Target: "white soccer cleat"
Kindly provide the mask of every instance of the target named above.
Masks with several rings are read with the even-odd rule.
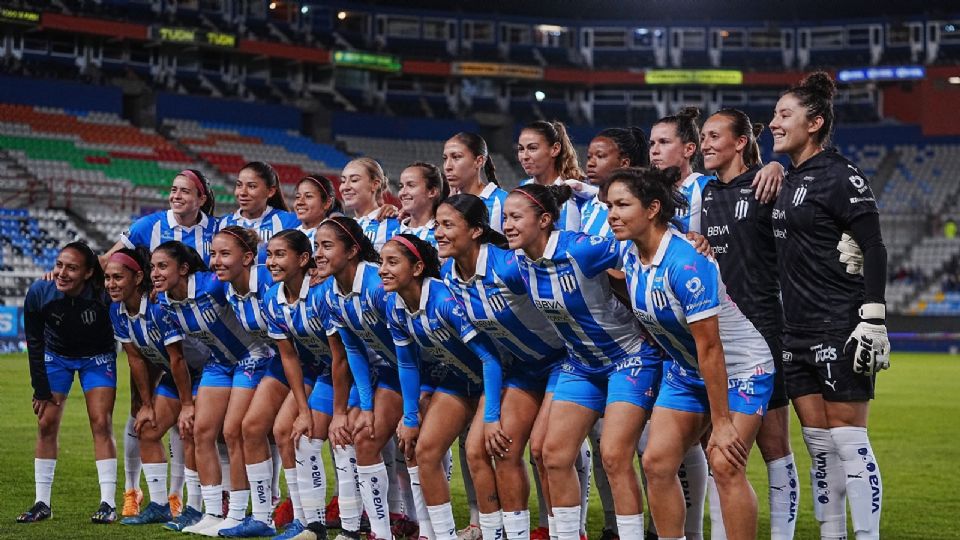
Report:
[[[213,536],[216,536],[219,529],[219,525],[223,522],[223,518],[217,517],[206,513],[201,520],[195,524],[183,529],[182,532],[190,534],[204,534],[203,531],[210,528],[216,527]]]

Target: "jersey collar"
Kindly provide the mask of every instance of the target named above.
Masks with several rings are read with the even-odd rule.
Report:
[[[492,182],[488,182],[480,192],[479,197],[483,199],[487,199],[491,197],[494,193],[498,187],[497,185]]]
[[[409,221],[413,218],[408,217],[401,222],[401,225],[407,230],[404,232],[416,233],[425,230],[430,230],[435,229],[436,225],[436,219],[430,219],[425,225],[417,227],[413,227],[408,225]]]
[[[274,210],[273,206],[267,205],[264,210],[264,211],[259,217],[251,219],[246,218],[241,215],[241,210],[237,209],[233,214],[236,221],[240,223],[252,224],[256,224],[261,222],[265,218],[270,215]]]
[[[374,210],[358,219],[357,222],[373,221],[377,221],[378,216],[382,207],[382,206],[374,209]]]
[[[298,297],[298,302],[304,300],[308,295],[310,288],[310,276],[305,274],[301,285]],[[278,295],[277,300],[280,305],[288,305],[285,288],[285,284],[281,282],[280,286],[278,289]]]
[[[668,228],[662,237],[656,253],[651,264],[653,266],[659,266],[662,262],[672,237],[676,234],[675,229]]]
[[[336,295],[345,298],[350,298],[356,295],[359,295],[362,290],[363,283],[367,266],[375,266],[368,262],[361,260],[357,267],[352,285],[351,290],[344,292],[335,278],[329,278],[333,280],[333,288]]]
[[[416,311],[411,311],[404,300],[401,295],[397,294],[397,304],[401,306],[409,315],[414,316],[418,315],[424,311],[430,296],[429,291],[431,285],[435,278],[429,277],[423,281],[419,306]]]
[[[180,229],[188,232],[198,227],[205,229],[208,223],[208,216],[202,212],[199,212],[200,220],[194,226],[183,226],[178,223],[172,210],[168,210],[166,213],[166,218],[168,226],[173,230]]]
[[[132,315],[127,311],[126,304],[122,300],[119,304],[119,309],[120,313],[128,318],[133,319],[139,318],[144,316],[146,312],[148,301],[148,295],[144,294],[141,298],[140,306],[138,312],[138,313]]]
[[[478,279],[485,277],[488,257],[488,244],[481,244],[476,264],[475,275],[465,279],[459,275],[455,261],[451,261],[451,274],[454,279],[462,283],[468,284],[472,284]]]
[[[184,304],[188,302],[192,301],[196,299],[196,292],[197,288],[196,279],[196,273],[192,273],[188,278],[188,283],[186,297],[182,300],[175,300],[166,295],[167,300],[171,304]]]
[[[236,291],[231,283],[227,283],[228,292],[233,296],[239,299],[244,300],[248,299],[258,291],[258,267],[261,265],[253,264],[250,269],[248,284],[249,289],[247,293],[242,295],[236,292]]]
[[[547,243],[544,250],[543,254],[539,260],[552,259],[556,252],[559,243],[560,231],[554,229],[551,233]]]

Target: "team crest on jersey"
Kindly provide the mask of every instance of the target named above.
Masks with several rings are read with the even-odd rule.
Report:
[[[161,334],[159,330],[154,328],[148,329],[148,336],[149,340],[156,343],[161,342],[162,338]]]
[[[799,206],[804,200],[807,193],[807,188],[805,184],[799,187],[795,192],[792,201],[794,207]]]
[[[651,294],[652,302],[654,306],[658,309],[662,310],[666,307],[668,303],[668,299],[666,294],[663,290],[659,289],[654,289]]]
[[[691,294],[696,295],[700,294],[703,290],[703,285],[701,279],[695,276],[687,281],[685,285],[687,289]]]
[[[571,273],[565,273],[558,276],[558,280],[560,287],[563,292],[570,293],[577,289],[577,284],[575,276]]]
[[[218,318],[217,314],[215,310],[211,308],[204,308],[201,312],[201,317],[207,324],[211,324],[215,323]]]
[[[80,316],[81,321],[86,325],[91,325],[95,322],[97,318],[96,312],[93,308],[88,308],[81,313]]]
[[[317,313],[308,313],[307,324],[309,328],[313,333],[318,334],[323,334],[323,326],[322,321],[320,317]]]
[[[749,208],[749,199],[739,199],[735,206],[735,210],[734,214],[736,219],[740,221],[746,218],[748,214]]]
[[[487,298],[489,304],[492,309],[497,312],[503,311],[507,306],[502,294],[498,293],[494,293]]]
[[[378,322],[378,317],[375,311],[371,310],[372,309],[367,309],[362,312],[361,316],[364,322],[369,326],[375,326]]]
[[[431,333],[438,339],[442,341],[448,341],[452,339],[452,335],[449,330],[442,326],[438,326],[437,328],[431,329]]]

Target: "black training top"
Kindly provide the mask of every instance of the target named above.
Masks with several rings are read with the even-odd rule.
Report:
[[[761,167],[757,166],[726,183],[714,178],[706,186],[703,193],[701,217],[701,230],[707,238],[720,268],[723,281],[730,296],[744,314],[765,337],[771,338],[780,334],[783,322],[776,254],[771,220],[773,202],[764,204],[755,199],[755,189],[750,185]]]

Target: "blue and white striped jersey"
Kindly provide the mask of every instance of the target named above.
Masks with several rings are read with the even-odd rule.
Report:
[[[382,220],[378,220],[377,217],[380,211],[379,207],[367,215],[356,218],[357,223],[359,224],[365,235],[371,241],[378,252],[382,249],[383,245],[395,235],[396,235],[400,227],[400,223],[398,219],[394,218],[389,218]]]
[[[255,219],[248,219],[241,216],[239,209],[233,213],[221,217],[218,226],[218,230],[228,226],[234,225],[257,231],[262,241],[258,254],[257,262],[263,264],[266,260],[266,244],[272,236],[285,229],[294,229],[300,226],[300,222],[295,213],[276,209],[268,205],[263,214]]]
[[[487,208],[490,220],[489,225],[494,230],[502,233],[503,229],[503,209],[504,203],[509,193],[492,182],[486,184],[478,196],[483,200]]]
[[[256,339],[244,329],[226,298],[226,284],[218,280],[213,272],[198,272],[189,276],[186,299],[182,300],[171,300],[164,291],[158,294],[158,300],[173,316],[175,321],[186,335],[194,336],[210,348],[214,360],[220,363],[231,364],[270,358],[276,353],[262,341]]]
[[[590,199],[589,197],[580,197],[576,191],[574,195],[563,204],[560,210],[560,218],[555,225],[558,230],[576,232],[580,232],[581,228],[581,215],[582,209]],[[535,182],[534,178],[527,178],[520,183],[520,185],[527,185]],[[561,185],[565,184],[564,179],[558,178],[554,181],[554,185]]]
[[[418,227],[412,227],[408,226],[409,218],[405,219],[400,225],[397,234],[411,234],[431,244],[435,248],[437,247],[437,243],[435,237],[436,220],[432,219],[425,225]]]
[[[304,233],[307,237],[309,241],[311,248],[311,253],[316,251],[315,239],[317,227],[309,228],[305,228],[302,224],[295,228]]]
[[[243,328],[255,338],[266,343],[272,344],[268,334],[268,324],[264,313],[266,304],[266,293],[274,284],[272,276],[265,265],[257,264],[251,266],[249,274],[248,293],[240,295],[231,284],[227,282],[227,298]]]
[[[296,301],[289,304],[284,283],[275,283],[264,295],[265,312],[269,337],[275,340],[289,339],[294,343],[305,372],[321,373],[332,365],[331,351],[327,336],[334,328],[329,311],[323,299],[329,292],[329,279],[311,288],[309,276],[304,277]]]
[[[612,238],[613,234],[608,222],[608,208],[606,203],[600,201],[598,196],[595,196],[584,204],[581,214],[581,232],[588,235]]]
[[[553,231],[547,243],[543,256],[536,260],[530,260],[520,249],[516,252],[525,286],[535,305],[553,325],[566,343],[571,359],[575,359],[578,368],[591,373],[607,372],[617,361],[639,354],[643,345],[642,330],[636,318],[613,295],[606,270],[620,267],[620,244],[613,239],[566,231]]]
[[[173,320],[171,315],[160,304],[150,303],[148,295],[143,295],[138,313],[130,314],[123,302],[115,302],[111,305],[110,314],[116,339],[121,343],[131,343],[139,350],[144,359],[168,372],[170,365],[170,360],[166,347],[177,342],[182,342],[185,336],[180,328]]]
[[[703,175],[694,171],[693,173],[682,181],[679,187],[679,191],[686,199],[688,206],[685,210],[678,210],[676,214],[676,220],[680,222],[682,232],[692,232],[701,233],[701,220],[702,198],[703,191],[705,187],[715,177]]]
[[[531,364],[532,369],[549,367],[566,357],[566,347],[554,328],[532,302],[525,287],[515,252],[484,243],[480,248],[475,275],[468,278],[462,277],[458,274],[454,260],[447,260],[441,272],[447,286],[464,307],[467,315],[475,327],[513,354],[520,361]]]
[[[120,239],[123,245],[128,248],[145,247],[151,252],[158,246],[167,241],[175,240],[195,249],[205,262],[209,261],[211,241],[217,227],[217,220],[200,213],[200,222],[193,226],[187,227],[179,225],[175,218],[172,210],[157,212],[141,217],[130,226],[129,230],[122,233]]]
[[[719,315],[720,335],[723,344],[728,377],[732,378],[773,372],[773,360],[768,346],[760,333],[740,311],[727,294],[716,262],[698,253],[689,241],[676,229],[670,228],[664,235],[656,254],[648,267],[641,265],[636,247],[632,246],[625,256],[624,269],[635,314],[685,375],[700,376],[695,342],[688,324]]]

